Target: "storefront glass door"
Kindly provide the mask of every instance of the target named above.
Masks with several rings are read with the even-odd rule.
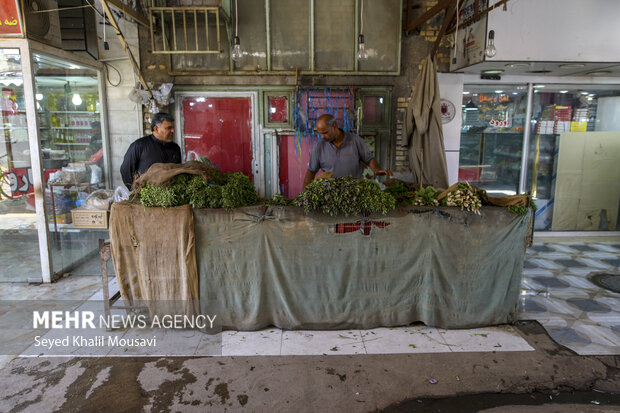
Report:
[[[535,221],[535,230],[570,231],[610,231],[619,230],[620,178],[620,87],[616,85],[560,85],[538,84],[533,86],[532,127],[529,142],[528,174],[527,189],[533,196],[538,208]]]
[[[22,61],[19,49],[0,49],[0,85],[1,89],[0,106],[0,246],[0,282],[26,282],[30,278],[40,278],[41,264],[37,234],[35,206],[33,190],[32,171],[26,116],[26,111],[22,73]],[[39,105],[36,110],[42,110]]]
[[[95,69],[42,54],[35,53],[32,58],[35,80],[44,192],[53,273],[57,276],[68,273],[75,275],[100,275],[100,261],[98,257],[98,238],[107,238],[107,230],[75,228],[71,211],[94,192],[108,187],[104,170],[103,140],[101,130],[101,114],[98,73]]]

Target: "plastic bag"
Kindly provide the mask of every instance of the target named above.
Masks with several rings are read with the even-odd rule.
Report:
[[[94,185],[100,183],[102,179],[102,169],[98,166],[93,164],[89,166],[91,171],[91,178],[90,183]]]
[[[83,205],[86,209],[97,210],[107,210],[109,209],[114,197],[114,192],[110,190],[97,190],[90,194]]]
[[[113,201],[114,202],[118,202],[122,201],[130,199],[129,198],[130,193],[128,190],[125,186],[118,186],[114,192]]]

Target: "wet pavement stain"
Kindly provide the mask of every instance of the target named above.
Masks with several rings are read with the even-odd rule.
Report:
[[[223,405],[227,404],[226,403],[230,398],[230,396],[227,383],[220,383],[215,387],[214,394],[217,394],[220,398],[220,403]]]
[[[247,395],[243,394],[242,395],[238,395],[237,398],[238,401],[241,406],[245,406],[247,404],[248,400],[249,399]]]

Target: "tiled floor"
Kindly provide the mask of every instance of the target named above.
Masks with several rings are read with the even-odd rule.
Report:
[[[520,301],[520,320],[538,320],[556,341],[580,354],[620,354],[620,294],[602,288],[589,281],[588,274],[599,272],[620,274],[620,243],[608,242],[600,243],[538,243],[528,250],[523,272],[522,294]]]
[[[84,339],[116,337],[123,340],[116,345],[94,346],[72,345],[58,349],[42,351],[32,346],[22,352],[22,356],[57,355],[105,356],[170,355],[278,356],[283,355],[334,355],[455,352],[528,351],[533,350],[512,326],[502,326],[464,330],[448,330],[420,325],[405,327],[364,330],[314,331],[285,331],[273,328],[250,332],[226,331],[215,336],[191,330],[157,331],[145,329],[133,329],[110,332],[96,330],[84,331]],[[620,243],[538,243],[527,252],[519,307],[521,320],[538,320],[555,340],[581,354],[620,354],[620,294],[602,289],[589,281],[587,275],[595,271],[619,272]],[[0,294],[18,299],[42,300],[47,299],[62,299],[82,300],[81,308],[88,308],[98,313],[103,312],[98,277],[72,277],[50,285],[30,286],[23,284],[0,283]],[[138,338],[152,338],[156,334],[158,342],[156,347],[139,349],[122,344]],[[48,333],[44,338],[64,338],[63,334],[57,331]],[[0,358],[0,366],[5,359]]]

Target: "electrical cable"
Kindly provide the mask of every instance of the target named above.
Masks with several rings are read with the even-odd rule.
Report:
[[[362,0],[361,3],[360,20],[361,21],[360,34],[363,34],[363,12],[364,0]]]
[[[106,62],[103,62],[106,69],[106,79],[109,85],[113,87],[118,87],[122,82],[122,76],[119,70],[112,65]],[[114,69],[117,73],[119,77],[119,80],[117,84],[113,84],[110,80],[108,67]]]

